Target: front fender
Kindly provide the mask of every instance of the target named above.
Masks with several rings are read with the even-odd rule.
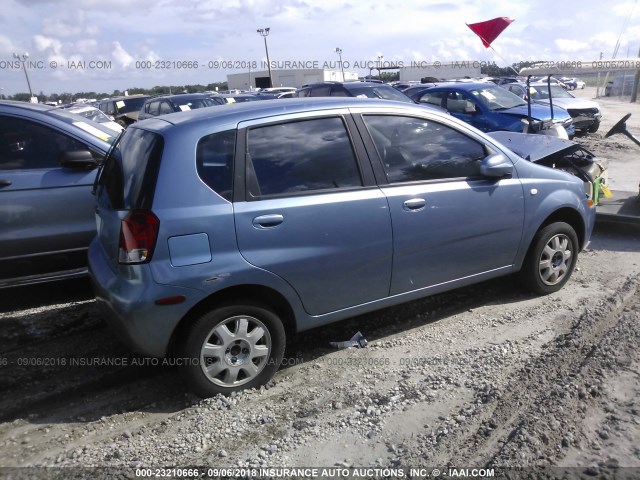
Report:
[[[590,205],[583,190],[582,181],[567,173],[543,167],[551,172],[546,176],[551,178],[521,178],[525,197],[525,221],[521,246],[515,260],[516,271],[520,269],[534,236],[542,226],[557,221],[562,221],[570,224],[575,230],[580,242],[581,250],[587,244],[593,229],[595,221],[595,207]],[[524,162],[520,162],[523,164],[527,163],[527,167],[541,167]]]

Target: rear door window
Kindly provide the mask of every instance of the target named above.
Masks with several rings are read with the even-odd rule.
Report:
[[[323,97],[330,96],[331,90],[331,85],[322,85],[324,86],[313,87],[310,92],[309,96],[314,97]]]
[[[160,105],[159,114],[162,115],[164,114],[173,113],[174,111],[173,107],[167,101],[163,101]]]
[[[253,128],[248,131],[247,186],[248,196],[255,199],[268,196],[357,187],[363,185],[355,154],[345,125],[341,117],[331,117],[292,122]]]
[[[443,106],[443,98],[446,94],[446,92],[427,92],[420,96],[417,102],[421,103],[432,104],[432,105]]]

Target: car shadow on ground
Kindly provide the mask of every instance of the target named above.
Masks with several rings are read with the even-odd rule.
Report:
[[[80,281],[66,287],[62,285],[24,289],[25,298],[13,297],[13,305],[33,310],[4,314],[0,318],[6,334],[0,341],[6,364],[0,364],[0,415],[0,421],[7,423],[22,418],[34,423],[93,422],[112,415],[130,412],[173,414],[199,402],[200,398],[190,393],[182,382],[179,368],[169,360],[155,359],[133,355],[111,332],[101,318],[91,294]],[[529,297],[509,277],[494,280],[444,293],[297,334],[290,338],[284,358],[298,358],[306,362],[337,351],[328,342],[349,340],[355,332],[361,331],[370,343],[486,304],[518,302]],[[296,363],[289,362],[281,368],[286,370]]]

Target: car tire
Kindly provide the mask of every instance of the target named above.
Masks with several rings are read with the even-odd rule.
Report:
[[[228,395],[232,392],[261,386],[268,382],[278,369],[283,359],[285,344],[285,331],[280,318],[271,310],[263,306],[251,304],[226,305],[205,314],[196,320],[184,340],[182,351],[182,367],[185,380],[190,389],[202,397],[208,397],[218,394]]]
[[[598,130],[600,126],[600,122],[599,121],[594,123],[588,128],[589,133],[596,133]]]
[[[540,295],[546,295],[559,291],[566,283],[572,275],[577,259],[579,244],[575,230],[568,224],[564,222],[556,222],[543,227],[534,237],[519,275],[521,283],[529,290]]]

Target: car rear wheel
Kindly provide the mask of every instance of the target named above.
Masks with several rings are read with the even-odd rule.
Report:
[[[569,224],[562,222],[556,222],[543,228],[535,235],[520,274],[520,279],[524,286],[535,293],[542,295],[553,293],[561,289],[569,279],[575,267],[578,251],[578,240],[575,231]]]
[[[186,381],[191,389],[200,396],[207,397],[217,394],[227,394],[236,391],[261,386],[269,381],[280,366],[284,354],[285,336],[283,324],[275,313],[264,307],[250,304],[225,306],[204,315],[197,320],[187,335],[183,345],[183,367]]]

